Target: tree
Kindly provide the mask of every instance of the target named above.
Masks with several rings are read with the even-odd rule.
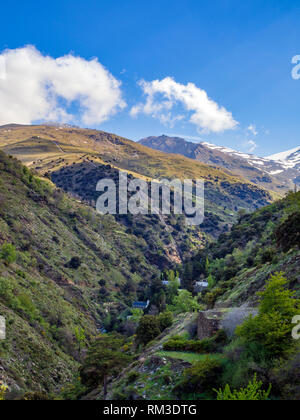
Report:
[[[145,315],[147,316],[142,317],[138,326],[136,334],[137,334],[137,342],[140,344],[146,345],[147,344],[158,336],[159,336],[161,332],[159,320],[157,316],[149,315]]]
[[[172,304],[175,297],[176,296],[178,295],[178,291],[180,286],[179,276],[177,272],[176,273],[172,270],[170,270],[166,272],[166,276],[167,280],[169,283],[166,288],[166,303],[168,304]]]
[[[158,319],[161,332],[162,331],[163,331],[167,328],[171,327],[173,323],[173,316],[172,312],[168,311],[164,311],[166,312],[162,312],[159,316],[158,314]]]
[[[206,274],[208,275],[210,272],[210,262],[208,257],[207,256],[205,266]]]
[[[263,383],[261,381],[257,381],[257,376],[255,373],[253,380],[249,382],[248,386],[239,390],[234,390],[232,393],[230,387],[227,383],[224,390],[220,389],[220,391],[214,390],[217,394],[217,401],[225,400],[229,401],[230,400],[240,400],[244,401],[249,400],[268,400],[272,387],[270,384],[267,391],[262,390]]]
[[[108,377],[114,376],[120,372],[120,369],[129,364],[132,359],[133,358],[122,349],[125,343],[124,338],[120,335],[114,333],[112,334],[107,334],[99,336],[91,346],[80,372],[82,383],[90,389],[96,388],[99,384],[103,384],[104,399],[107,394],[107,383]]]
[[[186,289],[190,291],[194,290],[193,289],[193,264],[190,262],[189,262],[185,264],[183,275],[183,284]]]
[[[74,332],[76,340],[78,344],[78,350],[80,354],[82,346],[82,345],[85,341],[86,337],[85,335],[85,331],[82,327],[78,326],[76,327],[75,328],[75,332]]]
[[[143,310],[138,308],[134,308],[130,311],[132,311],[132,315],[131,320],[134,322],[138,323],[143,316],[144,314]]]
[[[173,301],[173,305],[167,305],[167,310],[173,312],[178,313],[176,314],[183,313],[192,312],[201,309],[201,307],[197,301],[197,297],[193,297],[191,293],[190,292],[186,290],[181,290],[183,291],[180,291],[179,295],[175,297]]]
[[[69,261],[68,266],[73,269],[77,270],[81,265],[81,261],[79,257],[77,256],[73,257],[71,257],[73,258]]]
[[[209,274],[208,278],[207,280],[209,289],[212,289],[214,287],[215,283],[215,281],[212,275],[213,274]]]
[[[241,326],[237,328],[237,335],[243,338],[246,344],[257,343],[261,345],[265,350],[269,358],[275,358],[281,356],[295,344],[292,338],[292,331],[293,327],[292,322],[293,317],[299,314],[300,301],[294,298],[295,293],[287,289],[287,280],[281,272],[271,276],[270,280],[267,282],[265,290],[259,294],[261,300],[257,317],[250,316]]]
[[[15,262],[16,260],[16,251],[15,247],[11,244],[7,243],[4,243],[1,249],[0,254],[0,258],[4,261],[6,265],[9,265]]]
[[[166,304],[166,296],[161,277],[154,277],[151,282],[150,286],[144,295],[144,297],[148,298],[151,302],[152,305],[157,307],[159,311],[160,312],[164,310],[165,310]]]
[[[133,293],[135,293],[137,288],[137,284],[135,282],[133,278],[128,278],[126,282],[123,287],[123,293],[128,296]]]
[[[297,246],[300,247],[300,213],[297,212],[290,215],[286,221],[285,221],[276,229],[274,234],[278,245],[281,247],[284,252],[288,252],[292,248]]]
[[[166,303],[168,304],[172,304],[174,300],[174,299],[178,294],[179,286],[178,282],[174,281],[173,281],[169,283],[166,289]]]

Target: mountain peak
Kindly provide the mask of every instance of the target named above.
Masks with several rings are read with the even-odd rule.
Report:
[[[271,189],[281,194],[286,191],[294,187],[294,183],[298,184],[300,165],[300,147],[275,155],[268,157],[261,157],[251,154],[234,150],[230,148],[213,144],[208,142],[194,143],[190,142],[178,137],[169,137],[164,135],[159,137],[149,137],[140,141],[142,145],[168,153],[180,154],[212,166],[219,166],[231,172],[267,189]]]
[[[267,159],[284,163],[287,167],[292,168],[296,167],[296,166],[300,165],[300,146],[297,146],[299,147],[287,151],[272,155],[267,158]]]

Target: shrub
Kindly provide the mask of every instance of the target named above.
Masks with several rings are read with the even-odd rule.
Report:
[[[300,213],[298,212],[289,216],[287,220],[282,223],[276,230],[274,234],[278,245],[279,245],[285,253],[295,246],[300,247]]]
[[[139,377],[139,373],[137,371],[133,371],[128,374],[127,379],[126,381],[127,385],[134,383]]]
[[[137,342],[144,345],[148,344],[151,341],[160,335],[161,332],[159,320],[157,316],[147,315],[143,317],[142,317],[138,326],[136,334],[137,334]]]
[[[0,253],[0,257],[4,262],[7,265],[9,265],[15,262],[16,260],[16,251],[15,247],[11,244],[8,243],[4,243],[1,249]]]
[[[255,374],[253,379],[246,388],[242,388],[239,390],[235,390],[232,392],[229,385],[227,384],[224,390],[220,389],[220,391],[214,390],[217,394],[217,400],[244,400],[242,401],[251,400],[268,400],[272,387],[270,384],[267,391],[262,390],[263,383],[261,381],[257,381],[257,375]]]
[[[171,327],[173,323],[173,316],[171,312],[169,311],[168,311],[161,313],[158,317],[159,324],[160,326],[160,330],[163,331],[167,328]]]
[[[217,384],[222,373],[222,365],[220,361],[211,359],[208,357],[203,361],[199,362],[195,364],[191,367],[184,370],[183,375],[183,380],[173,389],[177,394],[178,392],[187,394],[192,393],[204,393],[211,389]]]
[[[216,300],[225,292],[219,287],[213,289],[212,292],[207,293],[204,297],[203,299],[206,304],[207,304],[209,308],[213,308],[216,302]]]
[[[77,257],[72,257],[68,264],[68,267],[76,270],[81,266],[81,262],[80,258],[76,256]]]
[[[37,309],[29,296],[24,293],[20,294],[16,299],[17,299],[19,306],[20,309],[24,309],[22,310],[28,315],[31,320],[37,319],[39,313]]]
[[[7,387],[3,385],[0,385],[0,400],[4,400],[5,399],[5,395],[7,390]]]
[[[38,392],[31,392],[25,393],[22,399],[22,400],[37,401],[44,401],[52,399],[45,393],[41,392],[36,391]]]
[[[163,349],[166,351],[177,351],[192,352],[201,354],[212,353],[217,352],[220,346],[226,345],[227,339],[226,334],[221,329],[214,337],[201,340],[187,340],[182,337],[178,336],[174,336],[163,345]]]
[[[3,299],[7,306],[15,310],[18,306],[18,301],[14,294],[14,284],[12,280],[10,278],[6,278],[0,277],[0,298]]]
[[[181,290],[183,291],[180,291],[179,295],[174,297],[172,305],[167,305],[167,309],[177,314],[184,313],[186,313],[196,311],[201,309],[201,306],[199,305],[197,297],[193,297],[191,292],[190,294],[190,292],[186,290]]]
[[[285,352],[292,348],[295,343],[291,336],[293,326],[291,322],[294,316],[298,315],[300,306],[300,301],[294,298],[294,293],[287,289],[287,281],[283,276],[281,272],[271,277],[267,284],[264,292],[259,293],[261,300],[259,308],[259,312],[256,317],[250,316],[242,325],[237,328],[237,335],[243,338],[246,345],[256,343],[261,345],[268,354],[269,359],[273,359],[277,357],[283,356]]]

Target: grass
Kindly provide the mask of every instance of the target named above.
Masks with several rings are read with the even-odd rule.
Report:
[[[157,356],[168,358],[167,357],[174,359],[177,359],[193,364],[204,360],[208,357],[212,359],[219,359],[223,357],[218,354],[208,354],[188,353],[184,352],[166,351],[161,351],[156,353]]]

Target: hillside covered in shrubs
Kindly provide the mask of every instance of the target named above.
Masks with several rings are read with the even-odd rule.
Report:
[[[291,192],[283,199],[278,201],[251,214],[241,213],[238,223],[234,225],[229,233],[221,235],[218,240],[202,250],[184,266],[183,275],[186,287],[192,289],[195,281],[206,279],[210,285],[203,297],[204,302],[211,307],[215,305],[227,306],[240,305],[245,302],[253,303],[257,302],[256,292],[263,288],[270,275],[279,272],[285,272],[289,282],[289,287],[296,292],[296,296],[300,298],[300,227],[299,223],[300,211],[300,192],[296,193]]]
[[[203,249],[199,249],[195,257],[162,272],[148,258],[146,241],[112,216],[99,216],[92,208],[69,196],[47,179],[41,178],[14,159],[0,152],[0,314],[6,318],[7,339],[0,342],[0,382],[4,384],[1,389],[0,399],[117,399],[230,400],[300,399],[299,341],[292,337],[293,319],[300,313],[299,269],[299,231],[300,193],[288,194],[286,198],[251,214],[240,212],[239,221],[231,230]],[[208,287],[199,293],[195,287],[197,281],[207,281]],[[199,323],[206,321],[214,327],[199,330]],[[148,303],[139,310],[139,303]]]
[[[152,277],[159,277],[159,272],[144,257],[146,246],[144,241],[129,233],[111,217],[102,217],[90,208],[77,202],[58,189],[48,180],[40,178],[14,159],[0,151],[0,314],[6,318],[7,339],[0,342],[0,363],[3,368],[0,372],[0,382],[7,383],[18,396],[27,391],[55,392],[65,383],[71,380],[79,365],[82,355],[80,347],[85,348],[106,322],[110,322],[106,317],[116,317],[129,306]]]

